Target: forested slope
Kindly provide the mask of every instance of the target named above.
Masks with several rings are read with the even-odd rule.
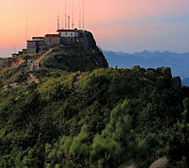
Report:
[[[14,88],[0,89],[0,167],[7,168],[15,167],[19,168],[23,167],[34,168],[38,167],[57,168],[116,168],[134,164],[136,167],[143,168],[149,167],[152,162],[161,157],[165,157],[169,160],[167,168],[179,167],[188,168],[189,148],[189,115],[188,111],[189,103],[189,91],[188,87],[178,88],[173,87],[171,76],[164,73],[159,69],[155,70],[151,69],[146,70],[142,68],[136,67],[132,69],[115,69],[111,68],[103,69],[99,69],[82,73],[70,73],[58,70],[50,69],[41,69],[33,72],[40,80],[39,84],[34,83]],[[77,91],[74,86],[74,82],[78,82]]]

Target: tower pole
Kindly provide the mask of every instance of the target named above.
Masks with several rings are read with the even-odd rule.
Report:
[[[72,0],[72,29],[74,29],[74,1]]]
[[[65,1],[65,30],[67,27],[67,5],[66,7],[67,3],[66,5],[66,0]]]
[[[79,12],[79,29],[81,29],[81,9]]]
[[[68,29],[70,29],[70,16],[68,16]]]
[[[58,11],[57,20],[57,30],[61,29],[60,28],[59,19],[59,13]]]
[[[84,4],[84,0],[83,1],[83,31],[84,29],[84,25],[85,27],[84,20],[84,9],[85,11]]]

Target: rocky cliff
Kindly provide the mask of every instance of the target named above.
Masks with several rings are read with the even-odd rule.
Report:
[[[79,37],[77,43],[70,45],[66,46],[62,46],[53,50],[52,54],[45,58],[41,63],[43,67],[59,69],[70,71],[81,71],[92,70],[98,68],[107,68],[108,66],[107,60],[105,58],[101,50],[96,44],[96,42],[91,32],[87,31],[79,31]]]

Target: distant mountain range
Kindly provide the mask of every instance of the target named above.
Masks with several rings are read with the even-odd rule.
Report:
[[[116,52],[104,50],[103,52],[108,62],[110,67],[114,67],[117,66],[120,68],[130,68],[134,66],[135,65],[140,65],[141,67],[148,68],[155,68],[163,66],[170,67],[171,67],[173,76],[180,76],[183,80],[183,84],[189,86],[189,79],[185,79],[189,77],[189,52],[187,53],[176,53],[167,51],[161,52],[158,51],[154,52],[145,51],[141,52],[132,53]]]

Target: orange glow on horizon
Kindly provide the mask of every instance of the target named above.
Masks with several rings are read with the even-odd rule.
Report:
[[[181,15],[188,13],[189,4],[189,0],[182,0],[182,2],[179,0],[146,0],[118,0],[120,1],[114,0],[85,0],[85,28],[93,32],[95,37],[101,40],[106,41],[106,39],[113,39],[118,37],[125,38],[134,38],[137,36],[145,35],[147,36],[146,32],[154,32],[151,29],[153,26],[146,25],[146,23],[142,23],[143,25],[139,26],[134,24],[133,22],[137,22],[147,18],[152,20],[157,17],[173,17]],[[28,24],[27,35],[30,39],[34,36],[43,36],[47,33],[56,33],[57,25],[57,16],[59,12],[60,18],[60,25],[64,25],[65,16],[65,0],[57,0],[53,1],[49,0],[29,0],[25,1],[21,0],[0,0],[0,48],[13,45],[19,45],[21,44],[26,45],[26,14],[28,17]],[[80,10],[82,13],[82,0],[74,0],[74,19],[75,27],[79,28],[79,16]],[[67,17],[69,14],[72,18],[72,8],[71,1],[67,0]]]

